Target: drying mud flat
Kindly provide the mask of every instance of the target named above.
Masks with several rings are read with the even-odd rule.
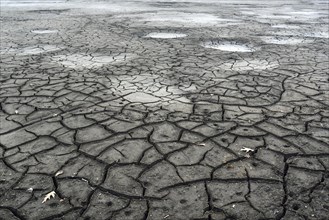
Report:
[[[329,214],[329,60],[328,0],[316,0],[260,1],[256,0],[179,0],[89,1],[1,0],[1,17],[0,136],[0,219],[13,220],[61,219],[102,220],[183,220],[274,219],[278,220],[303,219],[316,220],[327,219]]]

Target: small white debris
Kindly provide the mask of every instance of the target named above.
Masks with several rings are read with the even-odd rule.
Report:
[[[196,144],[194,145],[201,146],[205,146],[206,144],[201,142],[197,142],[193,144]]]
[[[33,188],[29,188],[28,190],[27,188],[27,192],[32,193],[33,192]]]
[[[235,204],[233,204],[232,206],[234,209],[235,205]]]
[[[48,192],[50,193],[46,194],[42,202],[43,203],[44,203],[48,200],[52,198],[55,198],[56,193],[54,192],[56,191],[51,191],[53,192]]]
[[[52,117],[55,117],[59,115],[56,113],[52,115],[54,116]]]
[[[246,152],[247,153],[255,151],[254,150],[254,149],[243,147],[240,151]]]
[[[164,219],[168,218],[169,216],[170,215],[166,215],[165,217],[164,215]]]
[[[16,114],[18,114],[18,110],[16,108],[15,113]]]
[[[64,173],[64,171],[62,170],[58,170],[60,171],[56,172],[55,177],[56,177]]]

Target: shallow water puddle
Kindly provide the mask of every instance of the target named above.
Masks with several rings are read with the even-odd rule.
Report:
[[[182,38],[187,36],[186,34],[174,33],[162,33],[152,32],[145,36],[145,38],[154,38],[165,39],[178,38]]]
[[[36,30],[31,30],[32,33],[39,34],[48,34],[57,33],[58,31],[59,30],[55,30],[43,29],[34,29]]]
[[[203,42],[201,45],[206,48],[216,49],[218,50],[234,52],[254,52],[256,49],[253,47],[245,44],[241,44],[237,42],[231,41],[206,41],[208,42]]]

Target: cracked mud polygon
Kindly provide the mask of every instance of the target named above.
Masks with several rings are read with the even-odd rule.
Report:
[[[328,45],[329,35],[328,0],[259,1],[255,0],[199,0],[153,1],[149,0],[123,1],[47,1],[1,0],[1,56],[0,219],[10,220],[61,219],[165,220],[292,219],[326,220],[329,215],[329,117]]]

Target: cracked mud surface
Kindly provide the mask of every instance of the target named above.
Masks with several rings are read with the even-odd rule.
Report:
[[[305,1],[196,1],[118,1],[98,2],[60,1],[5,1],[1,2],[1,54],[0,198],[0,219],[13,220],[57,219],[170,220],[200,219],[209,220],[234,219],[329,219],[329,153],[328,2],[323,0]],[[42,203],[46,195],[54,191],[56,196]]]

